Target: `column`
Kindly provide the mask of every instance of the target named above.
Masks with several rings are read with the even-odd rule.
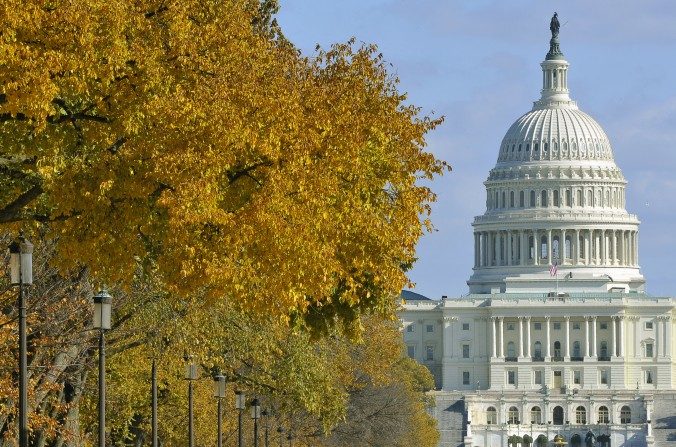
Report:
[[[531,317],[525,317],[526,323],[526,357],[530,359],[531,357]]]
[[[499,319],[499,330],[500,336],[499,353],[499,357],[504,360],[504,318],[502,317],[498,317]]]
[[[475,232],[474,235],[474,267],[476,268],[480,266],[479,259],[479,246],[480,248],[479,239],[479,234]]]
[[[656,358],[660,357],[660,351],[662,348],[661,332],[660,323],[660,317],[658,316],[655,323],[655,339],[654,354],[654,358]]]
[[[533,239],[534,245],[533,243],[534,253],[534,265],[540,265],[540,256],[541,252],[539,244],[539,237],[538,232],[537,230],[533,230]]]
[[[519,230],[520,246],[520,265],[525,266],[527,257],[526,252],[527,251],[525,241],[526,240],[525,235],[525,231],[523,230]]]
[[[605,230],[601,230],[601,245],[600,243],[601,252],[600,261],[601,265],[606,265],[607,263],[606,237]]]
[[[620,315],[619,320],[619,356],[624,358],[625,354],[625,346],[624,327],[625,317]]]
[[[665,325],[665,357],[670,358],[672,357],[671,345],[672,329],[671,316],[666,316],[664,321]]]
[[[566,264],[567,257],[566,256],[566,231],[567,230],[563,229],[561,231],[559,243],[559,251],[560,265]],[[572,249],[572,243],[571,245],[571,251]],[[572,254],[571,252],[571,256],[572,258]]]
[[[491,358],[496,358],[497,352],[497,336],[496,321],[496,317],[491,317],[491,322],[492,342]]]
[[[552,254],[553,256],[552,243],[552,231],[550,228],[547,232],[547,245],[548,263],[553,266],[553,259]]]
[[[591,230],[585,230],[585,248],[584,252],[585,256],[585,264],[588,265],[591,263],[591,255],[592,257],[591,250]]]
[[[597,318],[596,316],[592,316],[592,356],[595,360],[597,357]]]
[[[611,358],[615,358],[617,353],[616,346],[617,334],[616,325],[617,317],[612,315],[611,320],[612,329],[611,346]]]
[[[492,266],[493,264],[494,250],[495,250],[494,233],[495,232],[491,231],[487,233],[487,237],[488,241],[487,246],[488,255],[487,264],[488,266]]]
[[[575,247],[574,260],[574,264],[578,264],[579,265],[581,261],[580,254],[580,244],[579,240],[580,236],[580,230],[576,228],[575,233],[575,238],[573,246]]]
[[[545,360],[548,361],[551,359],[551,339],[550,322],[550,318],[549,316],[545,316],[546,324],[546,355]]]
[[[509,229],[506,233],[507,247],[507,265],[510,266],[512,265],[512,261],[513,253],[512,247],[513,243],[512,238],[512,233]]]
[[[634,348],[635,352],[634,353],[634,357],[638,359],[641,354],[640,341],[641,341],[640,337],[641,327],[640,321],[640,317],[634,315],[633,319],[634,323],[634,336],[635,344]]]
[[[612,254],[611,264],[613,265],[617,265],[618,261],[617,251],[617,247],[616,230],[612,230],[611,235]]]
[[[496,231],[495,234],[495,249],[494,247],[495,253],[495,258],[496,266],[500,266],[502,263],[502,259],[501,240],[502,236],[500,231]]]
[[[570,358],[570,317],[566,316],[565,319],[565,343],[564,360],[569,362]]]
[[[589,344],[590,344],[589,322],[589,317],[585,317],[585,336],[584,353],[584,357],[586,358],[590,356],[590,348]]]
[[[635,235],[635,261],[636,265],[639,265],[639,245],[638,241],[639,237],[639,232],[637,231]]]
[[[519,327],[518,337],[519,343],[519,348],[518,355],[521,360],[523,357],[524,352],[523,347],[524,343],[523,336],[523,317],[519,317],[518,319]]]

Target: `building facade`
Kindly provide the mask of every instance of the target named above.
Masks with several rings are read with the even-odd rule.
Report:
[[[435,415],[442,435],[441,446],[505,446],[511,441],[523,445],[555,445],[555,438],[570,445],[659,446],[672,440],[676,446],[676,433],[655,432],[655,428],[676,428],[676,407],[660,402],[676,395],[673,332],[674,298],[648,296],[644,291],[645,281],[639,269],[639,219],[625,210],[625,180],[614,160],[610,142],[600,125],[580,109],[569,96],[567,73],[569,65],[559,47],[558,26],[550,41],[550,49],[541,65],[543,71],[541,98],[509,128],[501,144],[497,162],[486,180],[486,213],[474,219],[474,263],[467,297],[433,300],[405,290],[402,295],[404,302],[400,315],[408,354],[429,367],[437,383]]]

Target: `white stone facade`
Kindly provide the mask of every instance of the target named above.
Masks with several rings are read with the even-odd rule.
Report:
[[[485,184],[487,193],[486,212],[473,221],[475,254],[468,296],[437,301],[406,291],[400,316],[408,354],[429,367],[436,379],[437,415],[442,436],[441,446],[506,446],[510,437],[545,439],[550,446],[558,434],[570,445],[594,436],[600,445],[625,446],[655,445],[651,415],[655,399],[661,394],[676,392],[676,366],[674,362],[673,317],[676,300],[668,297],[651,297],[644,293],[644,279],[639,269],[638,218],[625,210],[625,180],[613,159],[611,143],[601,127],[569,98],[567,79],[568,64],[553,37],[543,68],[543,86],[540,100],[510,127],[500,146],[498,159]],[[462,402],[459,419],[443,414]]]

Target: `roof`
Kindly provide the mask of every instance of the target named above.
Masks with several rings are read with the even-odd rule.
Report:
[[[431,299],[420,294],[413,292],[409,290],[402,290],[400,297],[406,301],[432,301]]]

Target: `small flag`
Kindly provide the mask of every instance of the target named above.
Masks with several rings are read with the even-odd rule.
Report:
[[[558,268],[557,267],[557,261],[553,261],[555,262],[550,266],[550,274],[551,276],[555,276],[557,273]]]

